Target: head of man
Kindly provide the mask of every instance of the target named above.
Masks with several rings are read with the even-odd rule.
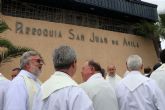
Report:
[[[115,65],[110,65],[107,67],[107,71],[109,75],[109,76],[114,77],[116,73],[116,69]]]
[[[160,53],[160,58],[162,63],[165,63],[165,49],[163,49]]]
[[[72,77],[75,73],[77,68],[76,62],[77,62],[76,54],[74,50],[75,49],[70,48],[72,47],[66,46],[60,46],[60,47],[54,50],[53,55],[53,59],[54,67],[56,71],[60,71],[65,73]]]
[[[41,56],[38,52],[34,51],[27,51],[29,52],[25,52],[22,56],[20,62],[20,68],[29,72],[33,74],[38,77],[40,74],[42,70],[42,66],[44,63],[44,62]]]
[[[100,74],[102,71],[102,70],[101,66],[97,63],[91,60],[86,62],[85,62],[82,68],[82,72],[81,72],[83,80],[83,81],[87,81],[92,75],[99,72]]]
[[[132,55],[130,56],[129,56],[126,63],[128,71],[141,71],[143,68],[142,58],[140,56],[136,55]]]
[[[13,80],[18,74],[21,70],[20,68],[14,68],[13,70],[12,68],[12,71],[11,76]]]

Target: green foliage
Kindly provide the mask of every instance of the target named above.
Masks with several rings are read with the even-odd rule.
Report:
[[[24,47],[19,47],[15,46],[9,41],[5,39],[0,39],[0,47],[3,47],[8,49],[6,50],[1,53],[0,54],[0,63],[5,62],[12,58],[22,55],[24,52],[32,50],[32,49]]]
[[[162,28],[165,28],[165,14],[161,14],[159,15],[161,20],[161,24]]]
[[[12,58],[22,55],[24,52],[32,50],[32,49],[24,47],[19,47],[15,46],[9,41],[5,39],[1,38],[0,39],[0,47],[3,48],[7,48],[5,49],[0,54],[0,64],[9,60]],[[0,33],[1,33],[9,29],[10,29],[6,23],[2,20],[0,20]]]
[[[10,29],[6,23],[5,21],[1,20],[0,21],[0,33],[1,33],[9,29]]]

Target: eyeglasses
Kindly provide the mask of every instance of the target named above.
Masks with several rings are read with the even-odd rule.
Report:
[[[43,60],[41,59],[30,59],[33,60],[40,64],[45,64]]]

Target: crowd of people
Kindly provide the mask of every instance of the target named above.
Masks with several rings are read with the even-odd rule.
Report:
[[[42,66],[44,65],[44,61],[42,57],[38,52],[34,51],[30,51],[26,52],[21,56],[20,63],[20,68],[14,68],[12,71],[12,81],[7,80],[0,72],[0,110],[165,110],[165,50],[162,50],[160,54],[161,64],[155,65],[153,73],[148,76],[141,72],[143,69],[143,63],[142,58],[138,55],[130,55],[126,60],[126,71],[122,79],[116,72],[116,66],[111,64],[107,68],[107,74],[100,64],[93,60],[89,60],[83,63],[82,68],[81,74],[84,82],[78,85],[72,78],[76,72],[77,66],[77,58],[75,50],[69,46],[64,45],[57,48],[53,51],[53,66],[55,71],[48,80],[43,83],[38,79],[42,71]],[[148,68],[147,70],[146,68],[145,73],[150,73]]]

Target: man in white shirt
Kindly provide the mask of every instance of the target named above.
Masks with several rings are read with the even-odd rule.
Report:
[[[31,110],[32,108],[33,100],[34,96],[37,92],[40,87],[40,83],[38,79],[36,78],[40,75],[43,63],[44,63],[42,58],[39,53],[38,53],[34,51],[28,51],[23,54],[20,60],[20,66],[21,70],[19,74],[12,80],[8,90],[6,94],[5,101],[5,109],[3,110]]]
[[[4,97],[10,83],[10,81],[3,76],[1,72],[0,75],[0,110],[3,110],[4,104]]]
[[[130,71],[121,81],[117,86],[116,91],[119,107],[120,110],[164,110],[165,108],[165,98],[162,92],[154,80],[148,78],[143,75],[140,71],[142,70],[143,66],[142,60],[140,56],[136,55],[132,55],[128,57],[127,61],[126,65],[127,64],[128,71]]]
[[[77,66],[76,62],[77,62],[76,54],[74,50],[68,46],[60,46],[57,50],[56,48],[53,55],[53,59],[54,67],[56,71],[41,87],[41,89],[37,96],[36,97],[34,102],[34,106],[33,110],[93,110],[93,106],[91,101],[84,91],[82,90],[72,78],[76,71]]]
[[[102,73],[102,71],[101,66],[97,63],[93,61],[89,61],[85,63],[82,69],[82,75],[83,79],[85,82],[80,85],[86,92],[90,98],[93,102],[94,108],[96,110],[118,110],[118,104],[115,92],[113,88],[109,82],[104,79],[101,73]]]
[[[151,78],[155,80],[163,92],[165,96],[165,49],[163,50],[162,50],[160,54],[160,58],[162,63],[162,65],[153,72],[150,77]]]
[[[107,67],[107,71],[108,73],[106,78],[107,82],[108,80],[110,84],[115,88],[116,86],[122,78],[116,73],[116,69],[115,65],[110,65]]]

